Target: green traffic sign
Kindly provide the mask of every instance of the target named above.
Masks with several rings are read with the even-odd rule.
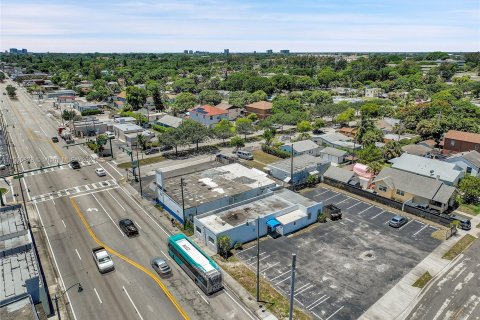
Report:
[[[138,166],[138,162],[139,161],[135,160],[131,162],[131,167],[133,168],[137,168]]]

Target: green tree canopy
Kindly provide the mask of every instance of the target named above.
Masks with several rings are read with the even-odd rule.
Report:
[[[238,150],[238,149],[244,147],[245,145],[245,140],[238,136],[234,136],[230,141],[230,146],[231,146]]]
[[[188,109],[192,108],[196,105],[197,101],[196,97],[191,93],[187,92],[183,92],[179,94],[178,94],[172,107],[172,109],[175,116],[179,113],[183,113],[187,111]]]
[[[244,134],[244,138],[246,139],[246,135],[251,133],[253,130],[253,121],[248,118],[238,118],[235,122],[235,126],[236,132],[240,134]]]
[[[213,132],[215,136],[216,137],[223,140],[224,141],[229,138],[233,136],[235,133],[233,125],[226,119],[222,119],[221,121],[216,124],[215,124],[213,128]]]
[[[477,204],[480,202],[480,178],[471,175],[467,175],[460,181],[459,186],[459,190],[461,191],[462,197],[462,198],[466,203]]]
[[[130,86],[126,88],[126,93],[127,103],[132,106],[133,110],[137,110],[146,103],[146,101],[148,94],[146,90],[135,86]]]
[[[199,97],[200,103],[203,104],[213,105],[214,106],[220,103],[222,99],[221,95],[215,90],[204,90],[200,92]]]
[[[298,132],[302,133],[307,132],[312,130],[312,126],[310,122],[305,120],[297,123],[297,132]]]

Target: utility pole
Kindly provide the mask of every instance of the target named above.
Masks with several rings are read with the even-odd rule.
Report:
[[[142,184],[141,176],[140,163],[138,153],[138,147],[136,148],[137,162],[138,173],[139,181],[140,193],[141,197],[143,197]]]
[[[293,165],[294,157],[294,153],[293,144],[291,144],[291,168],[290,172],[291,176],[290,179],[291,187],[292,191],[295,191],[294,184],[294,179],[293,181],[294,169]]]
[[[184,181],[182,177],[180,180],[181,191],[182,203],[182,214],[184,222],[184,229],[185,227],[185,210],[184,193]]]
[[[256,274],[257,278],[256,289],[256,294],[257,302],[261,301],[260,300],[260,270],[259,263],[260,249],[259,245],[260,225],[260,216],[258,216],[257,219],[257,270]]]
[[[109,141],[111,154],[112,160],[114,158],[113,153],[112,142],[112,138],[109,138]]]
[[[289,320],[292,320],[293,318],[293,311],[294,299],[295,281],[295,277],[296,259],[296,255],[294,252],[292,255],[292,260],[291,279],[290,297],[289,314]]]

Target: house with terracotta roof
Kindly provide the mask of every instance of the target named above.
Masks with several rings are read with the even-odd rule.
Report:
[[[200,123],[208,127],[211,127],[217,123],[224,119],[228,120],[228,111],[208,105],[204,105],[200,106],[194,108],[189,111],[189,114],[191,119]]]
[[[341,127],[338,132],[346,136],[353,138],[355,137],[358,130],[358,128],[354,127]]]
[[[120,109],[125,105],[126,101],[126,93],[127,92],[123,91],[119,93],[113,98],[114,107]]]
[[[474,150],[480,152],[480,134],[469,132],[465,132],[453,130],[449,130],[445,135],[443,143],[443,153],[445,154],[463,152]]]
[[[252,103],[245,106],[245,109],[248,115],[253,113],[257,115],[259,119],[264,119],[271,115],[272,111],[273,104],[270,102],[265,101],[261,101],[253,103]]]

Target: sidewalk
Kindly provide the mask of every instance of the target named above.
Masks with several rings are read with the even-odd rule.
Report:
[[[256,315],[258,319],[267,320],[274,320],[278,319],[261,306],[248,292],[227,273],[223,271],[224,285],[227,293],[234,301],[239,303],[239,305],[243,310],[245,306],[252,314]],[[153,203],[140,197],[138,191],[128,183],[123,182],[122,185],[142,207],[158,222],[167,233],[172,234],[182,232],[177,227],[173,226],[167,214],[155,208]],[[211,253],[202,244],[195,242],[200,248],[208,253]]]
[[[456,242],[466,234],[470,234],[478,238],[480,235],[480,229],[475,226],[480,223],[480,216],[470,216],[472,225],[472,229],[468,231],[459,230],[457,235],[443,242],[411,271],[407,274],[391,289],[364,313],[359,319],[368,320],[405,319],[421,298],[425,290],[412,286],[413,283],[427,271],[431,274],[433,278],[440,276],[445,272],[449,270],[456,259],[450,261],[441,258]],[[428,289],[428,285],[424,288]]]

